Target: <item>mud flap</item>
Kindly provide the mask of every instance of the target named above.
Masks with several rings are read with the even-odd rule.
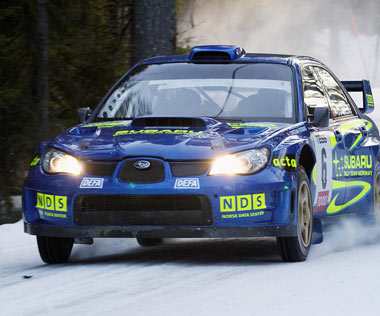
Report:
[[[312,244],[319,244],[323,242],[323,237],[322,224],[320,219],[314,217],[313,220],[313,229],[312,240]]]

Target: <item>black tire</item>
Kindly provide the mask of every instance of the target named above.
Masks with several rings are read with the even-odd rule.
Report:
[[[293,237],[278,237],[277,242],[280,249],[283,260],[287,262],[298,262],[305,261],[309,253],[311,245],[313,221],[312,210],[312,205],[309,179],[305,170],[301,165],[297,170],[297,198],[296,205],[297,207],[296,212],[297,232],[297,236]]]
[[[163,238],[158,238],[140,237],[136,237],[136,239],[139,245],[143,247],[151,247],[156,246],[162,244],[163,240]]]
[[[51,237],[41,236],[37,236],[37,242],[40,255],[41,259],[46,263],[51,264],[56,264],[65,263],[69,259],[73,246],[74,238]]]
[[[380,163],[376,163],[376,165],[374,171],[375,172],[373,186],[373,218],[374,224],[378,227],[380,227]]]

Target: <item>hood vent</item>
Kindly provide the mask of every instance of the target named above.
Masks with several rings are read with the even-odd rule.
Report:
[[[183,117],[140,117],[135,119],[131,122],[131,126],[138,127],[206,127],[206,123],[203,119],[199,118]]]
[[[198,52],[194,54],[192,60],[201,60],[218,59],[227,60],[231,60],[231,57],[228,53],[224,52]]]
[[[240,58],[245,54],[245,50],[238,46],[234,46],[219,45],[215,46],[199,46],[193,47],[190,53],[190,60],[200,61],[201,60],[227,60],[232,61]]]

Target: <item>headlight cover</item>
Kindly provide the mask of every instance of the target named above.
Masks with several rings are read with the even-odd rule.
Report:
[[[76,175],[80,175],[81,171],[81,165],[77,158],[73,156],[54,148],[49,148],[46,152],[43,158],[42,164],[42,168],[44,172],[52,174],[59,173],[66,173]]]
[[[270,155],[270,151],[267,147],[264,147],[245,151],[220,157],[215,160],[209,173],[209,175],[232,174],[240,174],[240,175],[256,173],[264,169],[268,162]]]

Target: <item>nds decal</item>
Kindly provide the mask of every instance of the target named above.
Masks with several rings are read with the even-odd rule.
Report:
[[[104,178],[90,178],[86,177],[82,179],[80,186],[80,188],[103,188],[103,186]]]
[[[57,212],[67,212],[67,198],[66,196],[62,196],[45,194],[37,192],[37,201],[36,206],[39,210],[40,215],[43,215],[51,217],[55,217],[66,218],[66,214],[62,213],[54,213]]]
[[[233,196],[224,196],[219,198],[220,202],[220,210],[223,214],[221,215],[222,219],[228,219],[248,217],[254,217],[264,215],[264,211],[262,209],[266,209],[265,193],[258,194],[253,194]],[[260,210],[262,211],[250,212],[256,210]]]
[[[259,194],[238,195],[236,196],[223,196],[219,198],[220,202],[220,212],[228,212],[245,211],[249,211],[261,209],[265,209],[266,207],[265,196],[264,192]]]
[[[129,135],[150,134],[157,134],[176,135],[195,135],[203,133],[201,132],[203,131],[185,130],[170,130],[148,129],[144,129],[140,130],[128,130],[120,131],[116,132],[113,136]]]
[[[295,172],[297,167],[296,159],[296,155],[294,154],[275,154],[273,155],[272,164],[275,166],[285,170],[289,172]]]
[[[175,184],[174,188],[177,189],[200,189],[199,179],[197,178],[177,178],[175,182]]]

